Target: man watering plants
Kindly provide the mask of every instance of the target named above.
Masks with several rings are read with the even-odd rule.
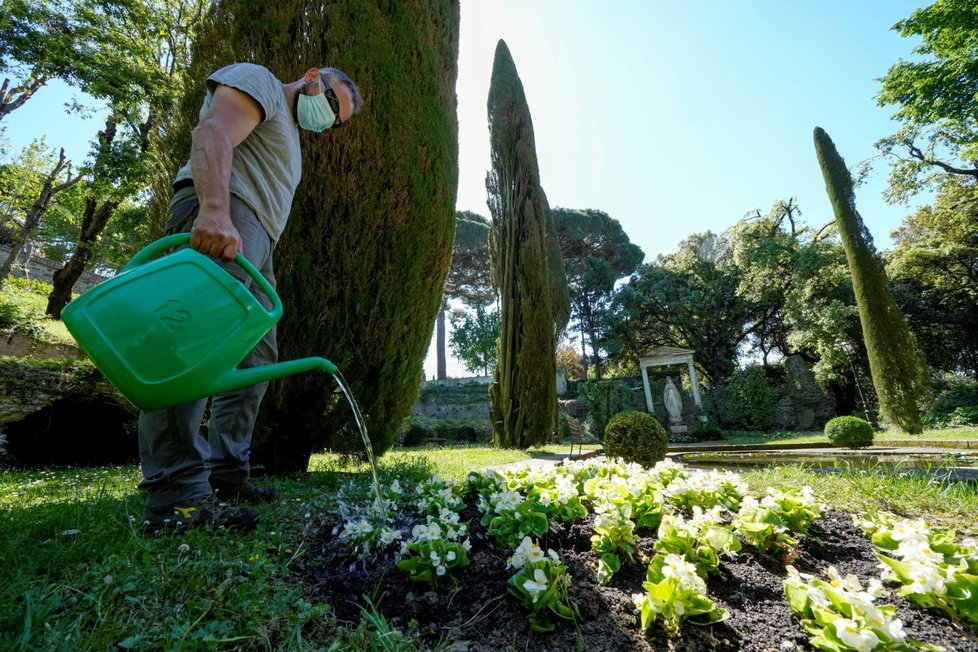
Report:
[[[314,132],[338,128],[360,110],[362,102],[358,86],[341,71],[333,68],[311,68],[298,80],[284,84],[260,64],[238,63],[220,69],[207,78],[207,90],[197,126],[193,130],[190,160],[177,174],[169,210],[168,233],[191,232],[190,247],[218,259],[227,270],[247,285],[266,308],[271,304],[242,269],[232,262],[239,250],[274,287],[273,252],[290,213],[293,196],[301,176],[300,128]],[[227,504],[257,504],[275,500],[277,491],[256,486],[250,478],[249,454],[253,428],[267,384],[263,383],[212,397],[207,439],[199,434],[208,398],[161,410],[139,414],[139,441],[143,480],[138,487],[146,492],[143,529],[150,534],[203,524],[245,531],[256,527],[258,511]],[[274,327],[238,366],[244,368],[273,363],[278,359]]]

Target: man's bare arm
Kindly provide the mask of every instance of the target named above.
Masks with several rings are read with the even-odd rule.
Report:
[[[233,149],[245,139],[262,120],[262,112],[259,104],[246,93],[220,84],[214,91],[210,108],[192,133],[191,170],[201,208],[191,231],[190,247],[209,255],[233,260],[241,246],[241,236],[232,224],[229,213],[229,186]]]

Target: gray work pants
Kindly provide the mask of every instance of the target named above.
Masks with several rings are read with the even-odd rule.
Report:
[[[139,447],[143,478],[138,488],[148,493],[145,502],[147,509],[166,507],[191,499],[212,494],[211,483],[234,484],[248,480],[250,471],[249,460],[252,432],[261,402],[267,387],[267,382],[212,397],[207,440],[200,435],[200,427],[208,397],[161,410],[139,413]],[[241,235],[243,246],[242,253],[275,288],[272,260],[274,244],[252,210],[233,195],[230,204],[231,220]],[[186,201],[179,201],[171,207],[167,233],[189,232],[200,206],[192,194]],[[237,367],[246,368],[277,362],[276,330],[274,326]],[[244,283],[267,309],[272,304],[239,265],[221,260],[217,260],[226,270]]]

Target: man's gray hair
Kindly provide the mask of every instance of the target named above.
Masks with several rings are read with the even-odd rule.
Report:
[[[350,89],[353,103],[352,114],[356,114],[362,106],[363,102],[359,87],[342,71],[338,69],[329,67],[320,68],[320,72],[323,77],[328,79],[332,78],[341,81]]]

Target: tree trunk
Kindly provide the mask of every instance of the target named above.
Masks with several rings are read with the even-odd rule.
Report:
[[[446,350],[446,335],[445,312],[448,304],[443,303],[439,311],[436,324],[437,371],[436,378],[439,380],[445,379],[447,375]]]
[[[116,202],[108,201],[99,206],[95,199],[87,198],[81,233],[78,244],[71,257],[53,276],[53,288],[48,300],[46,314],[56,319],[60,319],[63,308],[70,301],[73,287],[84,271],[93,254],[93,248],[117,206]]]

